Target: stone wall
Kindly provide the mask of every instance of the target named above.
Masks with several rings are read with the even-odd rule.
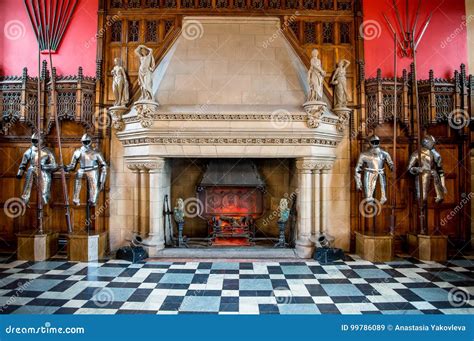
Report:
[[[110,168],[110,190],[109,197],[111,198],[109,207],[110,213],[109,229],[110,249],[113,251],[124,245],[131,237],[134,231],[135,221],[134,217],[137,213],[134,209],[134,198],[137,194],[135,189],[137,183],[135,175],[127,168],[123,156],[123,146],[114,135],[112,138]]]
[[[209,104],[232,105],[301,105],[305,99],[300,77],[296,72],[288,50],[289,46],[282,34],[278,34],[271,42],[267,40],[279,31],[278,21],[273,20],[247,18],[229,24],[227,19],[211,20],[201,19],[184,24],[183,30],[194,28],[203,35],[195,38],[184,34],[178,39],[177,45],[158,90],[158,102],[163,105],[204,105]]]

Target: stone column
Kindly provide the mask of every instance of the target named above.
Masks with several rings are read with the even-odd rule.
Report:
[[[165,159],[161,158],[156,158],[149,161],[144,164],[148,170],[149,178],[149,231],[148,238],[143,241],[143,243],[151,257],[156,256],[165,246],[165,218],[163,214],[164,196],[169,193],[169,173],[167,170]]]
[[[148,159],[131,160],[127,161],[127,167],[135,173],[137,178],[136,187],[134,193],[134,211],[137,216],[134,222],[134,232],[138,232],[143,238],[148,234],[147,238],[142,241],[143,245],[150,256],[156,256],[159,250],[165,248],[165,237],[163,209],[164,198],[165,194],[169,195],[170,187],[170,172],[167,166],[164,158],[146,158]]]
[[[316,242],[321,233],[320,214],[320,204],[321,206],[320,197],[320,183],[321,173],[320,169],[317,168],[312,171],[313,173],[313,177],[312,181],[313,185],[313,207],[312,240]]]
[[[133,233],[140,234],[141,229],[140,228],[141,224],[140,213],[140,205],[141,195],[140,191],[141,187],[140,182],[140,170],[137,164],[133,163],[128,163],[127,168],[132,171],[135,176],[135,186],[133,189]]]
[[[331,242],[335,239],[330,235],[328,225],[328,218],[330,215],[328,202],[329,196],[329,171],[332,167],[332,163],[323,163],[318,167],[321,169],[320,182],[320,228],[321,234],[324,234]]]
[[[148,220],[149,214],[149,195],[150,191],[149,186],[149,170],[144,163],[139,166],[139,191],[140,195],[139,206],[139,220],[138,231],[141,236],[145,236],[149,231],[149,224]]]
[[[314,163],[311,158],[299,158],[296,162],[298,181],[298,192],[299,194],[297,198],[297,229],[296,252],[297,256],[301,258],[311,258],[314,250],[314,243],[311,241],[312,225],[313,216],[312,218],[312,170],[314,167]]]

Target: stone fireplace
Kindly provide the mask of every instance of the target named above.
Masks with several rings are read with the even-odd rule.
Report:
[[[110,230],[112,248],[120,246],[133,231],[149,235],[145,241],[151,256],[156,255],[165,247],[165,234],[163,208],[165,194],[172,199],[172,207],[187,179],[197,172],[199,160],[216,161],[230,159],[254,160],[260,170],[265,168],[265,164],[283,160],[288,170],[285,174],[287,193],[296,192],[296,254],[306,259],[313,253],[315,236],[324,232],[334,237],[337,246],[347,249],[349,244],[349,150],[338,117],[328,109],[324,111],[317,127],[308,123],[308,115],[302,107],[306,94],[306,69],[283,35],[278,34],[280,22],[275,18],[244,18],[194,17],[183,20],[184,33],[187,20],[198,22],[202,31],[202,37],[191,39],[183,33],[173,45],[154,72],[154,98],[160,105],[155,111],[144,114],[133,108],[123,116],[124,129],[118,132],[112,144],[111,196],[117,194],[111,206]],[[176,174],[177,169],[186,169],[186,161],[191,165],[180,181]],[[277,200],[270,201],[269,208],[276,208]],[[269,36],[277,36],[269,43],[265,43]]]

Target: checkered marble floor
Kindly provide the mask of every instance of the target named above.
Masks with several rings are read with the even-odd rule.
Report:
[[[193,313],[248,314],[474,314],[474,261],[464,258],[442,263],[416,261],[412,259],[402,259],[387,263],[371,263],[350,255],[346,260],[323,266],[316,261],[296,262],[246,261],[151,261],[134,264],[116,260],[99,263],[77,263],[60,260],[41,262],[30,262],[16,261],[0,264],[0,314],[131,314],[139,313],[162,314]]]

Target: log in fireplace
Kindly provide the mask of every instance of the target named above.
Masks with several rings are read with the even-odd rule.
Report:
[[[210,161],[197,188],[197,196],[202,204],[202,210],[200,217],[208,221],[209,243],[216,246],[233,245],[251,245],[255,234],[255,220],[261,217],[264,212],[264,203],[265,183],[262,179],[254,163],[248,159],[223,159]]]

